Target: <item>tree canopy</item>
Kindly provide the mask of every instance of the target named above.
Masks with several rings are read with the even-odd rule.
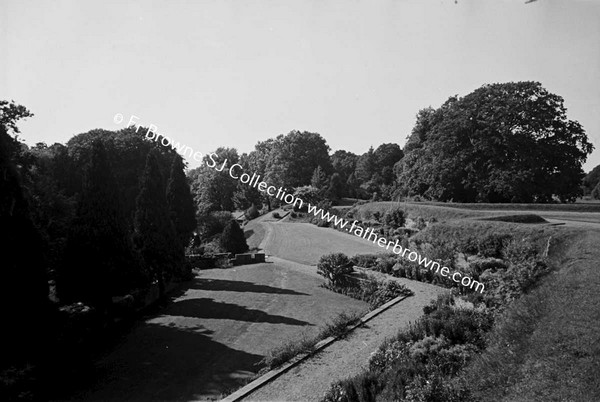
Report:
[[[550,202],[556,199],[565,202],[573,202],[581,193],[582,165],[593,148],[580,124],[567,118],[562,98],[549,92],[536,82],[509,83],[485,85],[462,98],[450,97],[438,110],[426,109],[419,113],[416,125],[407,143],[398,181],[404,195],[419,195],[442,201],[479,202]]]

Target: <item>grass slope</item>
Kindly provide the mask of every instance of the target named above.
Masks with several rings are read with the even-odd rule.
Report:
[[[551,255],[561,268],[542,282],[541,286],[513,305],[507,312],[502,323],[493,331],[488,349],[467,368],[464,379],[476,393],[477,400],[496,401],[549,401],[578,400],[585,401],[600,400],[600,380],[597,375],[600,369],[600,274],[597,265],[600,258],[600,232],[596,231],[570,233],[563,246],[554,250]]]

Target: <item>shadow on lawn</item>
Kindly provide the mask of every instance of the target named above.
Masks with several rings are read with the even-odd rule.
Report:
[[[215,301],[210,298],[196,298],[177,301],[167,307],[163,313],[165,315],[181,316],[195,318],[227,319],[250,322],[260,322],[304,326],[313,326],[314,324],[304,321],[277,315],[272,315],[260,310],[251,309],[235,304]]]
[[[145,323],[138,326],[123,343],[111,353],[96,363],[93,370],[94,383],[80,384],[88,389],[70,396],[62,395],[62,399],[85,400],[132,400],[137,401],[160,400],[215,400],[231,390],[242,386],[258,371],[257,364],[262,360],[262,356],[233,349],[213,340],[203,332],[210,333],[210,331],[195,331],[153,323]]]
[[[309,294],[295,291],[290,289],[277,288],[266,285],[256,284],[251,282],[220,279],[204,279],[197,279],[190,285],[188,289],[193,289],[218,291],[248,292],[277,294],[298,295],[304,295],[309,296]]]

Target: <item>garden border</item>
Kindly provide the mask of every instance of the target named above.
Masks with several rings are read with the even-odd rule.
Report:
[[[221,402],[236,402],[246,397],[255,391],[315,354],[322,350],[337,340],[351,332],[358,327],[361,326],[384,311],[410,296],[398,296],[372,311],[363,316],[357,323],[352,325],[346,329],[343,334],[333,337],[329,337],[322,340],[316,344],[314,349],[310,352],[297,355],[279,367],[271,370],[228,396],[221,400]]]

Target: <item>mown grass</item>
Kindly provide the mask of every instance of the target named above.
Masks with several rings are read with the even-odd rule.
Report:
[[[598,241],[600,233],[590,231],[586,233],[568,233],[553,251],[551,257],[560,270],[544,280],[540,286],[513,304],[499,321],[488,340],[488,347],[465,371],[461,380],[470,388],[476,400],[497,401],[600,400],[600,380],[597,375],[600,365],[600,310],[598,306],[600,298],[600,273],[596,267],[599,258]]]
[[[398,208],[402,209],[407,213],[409,218],[413,218],[420,217],[426,220],[430,220],[434,218],[438,220],[450,220],[455,219],[479,217],[488,215],[488,213],[478,211],[462,210],[455,208],[447,208],[443,206],[437,206],[414,203],[410,203],[391,201],[383,201],[379,202],[373,202],[355,206],[350,209],[356,218],[364,220],[368,220],[376,211],[382,215],[389,210]]]
[[[578,212],[600,212],[600,202],[587,202],[567,204],[547,204],[525,203],[455,203],[433,202],[425,201],[427,202],[407,203],[410,205],[435,206],[439,207],[472,210],[532,210],[555,211]]]
[[[359,322],[365,312],[357,312],[347,313],[343,312],[337,316],[322,329],[317,335],[309,336],[304,334],[298,339],[288,341],[270,351],[258,364],[265,366],[260,370],[259,375],[282,365],[298,355],[312,352],[317,344],[321,341],[327,338],[340,336],[344,334],[348,331],[348,327]]]

